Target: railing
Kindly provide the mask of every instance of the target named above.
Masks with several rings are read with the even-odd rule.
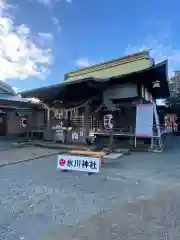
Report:
[[[31,124],[33,125],[28,125],[26,129],[25,130],[25,135],[28,140],[32,140],[35,136],[37,137],[38,135],[38,138],[42,138],[43,136],[44,130],[46,129],[47,125],[45,124]]]
[[[98,142],[101,142],[101,137],[106,137],[110,140],[103,141],[107,145],[109,149],[112,149],[114,145],[116,145],[120,147],[124,147],[138,150],[138,149],[158,151],[163,151],[164,147],[164,140],[166,139],[164,136],[169,133],[177,131],[177,127],[175,126],[167,126],[163,124],[159,124],[161,125],[156,125],[152,126],[152,131],[148,138],[148,136],[137,136],[136,133],[136,129],[132,125],[125,128],[116,128],[105,130],[97,131],[93,131],[89,134],[92,136],[95,135],[97,138]]]
[[[43,132],[44,130],[47,126],[47,124],[32,124],[27,126],[27,131],[32,132]]]

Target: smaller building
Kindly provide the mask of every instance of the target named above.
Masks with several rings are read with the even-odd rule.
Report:
[[[44,123],[44,114],[36,114],[39,112],[44,113],[45,111],[42,105],[37,103],[33,102],[31,98],[23,98],[14,91],[11,86],[5,83],[0,81],[0,137],[14,138],[15,137],[23,136],[27,131],[28,126],[36,125],[39,121],[39,123]]]

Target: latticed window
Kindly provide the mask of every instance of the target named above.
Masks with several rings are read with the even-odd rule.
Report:
[[[90,128],[91,130],[95,130],[100,129],[100,121],[97,116],[90,116],[89,119]]]
[[[81,109],[73,109],[75,110],[71,111],[70,119],[72,127],[83,127],[84,125],[84,116],[80,110]]]
[[[72,116],[71,119],[71,123],[72,127],[84,127],[84,116]]]
[[[80,114],[82,115],[71,115],[71,125],[74,127],[84,127],[84,114]],[[100,128],[100,121],[97,117],[93,116],[90,116],[89,119],[89,125],[91,126],[89,126],[91,130],[98,129]]]

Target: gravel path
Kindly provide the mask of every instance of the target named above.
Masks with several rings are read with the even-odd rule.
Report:
[[[41,147],[24,146],[20,147],[16,147],[13,149],[11,149],[0,151],[0,167],[4,166],[18,163],[44,157],[44,156],[48,156],[55,155],[60,153],[60,150],[43,148]]]
[[[134,152],[132,155],[121,158],[119,163],[109,163],[100,173],[89,176],[85,173],[71,172],[61,172],[56,169],[56,156],[48,157],[33,161],[21,163],[0,168],[0,240],[14,240],[19,239],[40,240],[73,239],[72,236],[76,239],[101,239],[105,240],[124,239],[169,239],[164,237],[160,238],[143,238],[138,227],[142,221],[141,203],[145,204],[144,210],[147,221],[150,215],[149,208],[156,212],[163,201],[162,205],[165,210],[168,203],[164,196],[168,196],[169,189],[174,188],[173,197],[177,207],[174,211],[178,213],[179,189],[178,192],[175,187],[180,179],[180,154],[177,150],[172,152],[159,154],[145,153],[139,154]],[[129,208],[133,211],[137,210],[131,218],[128,214]],[[129,232],[126,238],[122,238],[122,232]],[[154,202],[158,202],[160,198],[160,204],[154,205]],[[91,236],[92,231],[97,233]],[[138,215],[140,220],[135,220]],[[132,225],[135,229],[132,232]],[[104,235],[99,236],[104,231]],[[135,238],[136,234],[140,238]]]
[[[179,202],[180,196],[180,185],[170,190],[158,194],[155,199],[139,199],[136,201],[123,203],[119,203],[115,204],[108,210],[100,212],[81,225],[77,226],[71,230],[69,228],[66,240],[70,239],[79,240],[83,239],[90,240],[115,240],[119,239],[136,240],[166,240],[164,239],[173,240],[180,240],[180,230],[179,226],[180,218],[180,206]],[[59,236],[61,236],[61,232],[59,230]],[[56,233],[57,238],[55,239],[59,239]]]

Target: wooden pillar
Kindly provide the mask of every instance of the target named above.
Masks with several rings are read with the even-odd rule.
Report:
[[[88,103],[85,107],[84,118],[84,124],[85,134],[85,138],[89,136],[89,116],[90,110],[89,105]]]
[[[108,147],[110,152],[112,152],[113,148],[114,134],[115,121],[114,118],[115,113],[112,109],[113,123],[113,128],[111,130],[109,141],[109,147]]]
[[[71,121],[70,116],[71,118],[71,112],[69,110],[67,113],[67,126],[70,127],[71,125]]]
[[[49,108],[47,108],[47,126],[48,130],[50,127],[51,113],[51,109]]]
[[[100,127],[100,131],[103,131],[104,129],[104,113],[103,115],[100,111],[99,113]]]

